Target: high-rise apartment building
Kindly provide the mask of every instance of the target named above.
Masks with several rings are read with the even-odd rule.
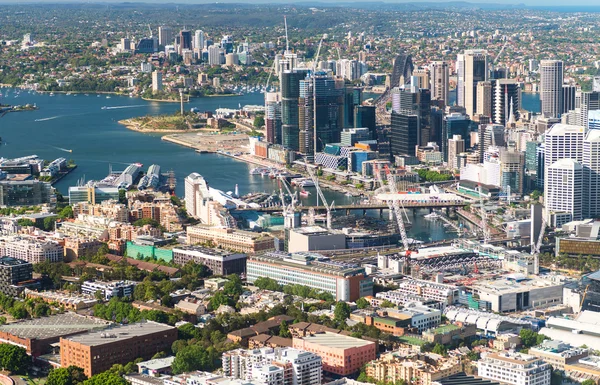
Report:
[[[159,41],[159,45],[162,47],[169,45],[172,45],[174,41],[174,33],[172,28],[167,26],[160,26],[158,27]]]
[[[179,36],[179,53],[182,54],[183,50],[192,50],[192,32],[188,30],[181,30]]]
[[[281,84],[281,109],[282,131],[282,138],[281,142],[284,147],[298,152],[300,147],[299,138],[300,131],[299,128],[299,108],[300,86],[300,81],[306,77],[306,71],[286,70],[280,74]]]
[[[478,82],[488,80],[488,55],[486,50],[466,50],[464,54],[464,105],[467,115],[473,117],[476,112],[477,100],[477,91],[476,87]]]
[[[205,39],[204,32],[201,30],[196,30],[194,34],[193,47],[195,52],[197,53],[201,53],[204,48],[205,43]]]
[[[208,47],[208,64],[212,66],[213,65],[221,65],[225,63],[225,56],[224,52],[222,48],[216,45],[212,45]]]
[[[429,65],[430,73],[430,82],[431,100],[443,100],[447,105],[449,100],[449,70],[448,63],[444,61],[434,61]]]
[[[185,203],[187,214],[192,217],[201,219],[205,223],[210,223],[206,218],[202,218],[202,207],[207,205],[209,201],[213,201],[210,193],[208,184],[204,178],[198,173],[193,173],[185,178]]]
[[[542,60],[540,64],[540,85],[541,113],[549,117],[560,117],[564,107],[563,95],[563,89],[564,73],[563,62],[559,60]]]
[[[481,81],[477,83],[477,90],[476,115],[482,115],[487,117],[492,118],[492,83],[489,81]]]
[[[153,71],[152,74],[152,88],[153,92],[163,91],[162,75],[162,72],[158,71]]]
[[[376,118],[376,106],[365,106],[359,105],[354,107],[354,128],[369,128],[370,138],[374,140],[377,139]]]
[[[465,54],[458,54],[456,62],[456,69],[455,67],[457,77],[456,94],[456,105],[464,107],[465,103],[464,87],[465,85],[464,81],[465,71]]]

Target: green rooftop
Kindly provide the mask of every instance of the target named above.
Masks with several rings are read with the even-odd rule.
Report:
[[[432,331],[435,334],[446,334],[452,331],[459,329],[459,327],[455,325],[451,324],[447,324],[449,325],[442,325]]]
[[[416,337],[408,336],[402,336],[398,337],[399,342],[417,346],[421,346],[427,343],[427,341],[420,339]]]

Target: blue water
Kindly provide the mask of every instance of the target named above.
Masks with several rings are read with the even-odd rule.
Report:
[[[522,92],[522,108],[528,111],[535,113],[539,113],[541,109],[539,93],[528,93]],[[456,91],[449,92],[449,105],[453,105],[456,100]]]
[[[131,131],[118,124],[119,120],[145,115],[171,114],[179,109],[179,104],[152,102],[134,98],[112,95],[109,100],[103,95],[54,95],[29,93],[21,91],[17,98],[13,89],[0,102],[13,105],[31,103],[36,103],[40,110],[6,114],[0,121],[0,134],[2,141],[0,148],[0,157],[11,158],[35,154],[47,160],[63,157],[74,160],[79,167],[54,186],[64,194],[80,179],[100,179],[106,176],[111,165],[114,170],[122,170],[129,164],[136,162],[143,163],[146,169],[150,164],[160,164],[162,173],[173,169],[178,181],[176,192],[180,197],[184,195],[183,179],[192,172],[197,172],[204,176],[211,186],[226,191],[232,191],[238,183],[240,195],[252,192],[272,192],[280,190],[277,183],[267,177],[249,175],[249,170],[256,167],[218,154],[199,154],[188,148],[162,141],[160,134],[148,134]],[[263,94],[254,93],[240,96],[192,99],[184,108],[196,107],[203,111],[213,111],[217,108],[236,108],[240,105],[263,105]],[[453,238],[456,233],[447,233],[442,223],[428,221],[422,217],[427,212],[421,210],[408,214],[413,225],[408,232],[408,236],[426,241]],[[347,204],[357,200],[343,194],[324,190],[326,198],[338,205]],[[313,194],[302,201],[304,205],[316,203],[316,194],[313,188]],[[103,106],[120,108],[102,110]],[[1,89],[4,96],[8,89]]]

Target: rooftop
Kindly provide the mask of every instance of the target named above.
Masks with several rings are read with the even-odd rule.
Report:
[[[66,338],[67,340],[89,346],[98,346],[115,342],[121,340],[126,340],[132,338],[174,329],[174,327],[150,321],[148,321],[125,325],[117,326],[105,331],[95,331],[80,335]]]
[[[0,257],[0,265],[3,266],[15,266],[28,264],[30,263],[16,258],[4,256],[6,257]]]
[[[323,274],[328,274],[338,276],[350,276],[358,274],[365,273],[364,268],[357,265],[331,260],[318,253],[304,252],[291,254],[272,252],[264,254],[250,257],[250,262],[254,261],[270,263],[283,267],[295,268],[317,272]]]
[[[41,340],[55,338],[95,330],[103,330],[111,323],[97,318],[82,316],[72,313],[65,313],[50,316],[21,321],[0,326],[0,332],[4,332],[25,339],[39,339]]]
[[[138,367],[141,367],[146,368],[152,370],[157,370],[169,367],[171,366],[175,358],[174,356],[171,356],[167,357],[157,359],[154,359],[137,363]]]
[[[374,344],[374,343],[369,341],[340,334],[326,332],[324,333],[318,333],[310,336],[302,337],[301,339],[307,342],[324,346],[331,348],[339,348],[344,349],[357,347],[361,347]]]

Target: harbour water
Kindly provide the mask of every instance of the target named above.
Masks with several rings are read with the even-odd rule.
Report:
[[[199,154],[190,149],[162,141],[160,134],[142,133],[131,131],[118,124],[119,120],[145,115],[173,114],[180,106],[176,103],[161,103],[123,96],[90,94],[54,95],[18,91],[4,88],[2,102],[6,104],[37,104],[39,110],[7,114],[0,119],[0,134],[2,141],[0,148],[0,157],[11,158],[34,154],[48,160],[63,157],[74,160],[79,168],[54,185],[61,193],[66,194],[69,186],[75,185],[79,179],[100,179],[106,176],[111,166],[113,170],[123,170],[129,163],[140,162],[146,168],[151,164],[160,164],[163,173],[173,169],[178,182],[176,192],[180,196],[184,195],[183,178],[193,172],[201,173],[213,187],[226,191],[233,191],[237,183],[241,195],[251,192],[273,192],[279,190],[277,182],[259,175],[248,175],[253,166],[218,154]],[[186,109],[196,107],[203,111],[213,111],[218,108],[236,108],[240,105],[263,105],[265,96],[259,92],[239,96],[203,98],[193,99],[185,105]],[[413,224],[408,236],[426,241],[452,238],[456,234],[447,232],[441,222],[434,222],[424,219],[425,211],[417,211],[415,215],[408,213]],[[331,191],[325,191],[326,199],[335,201],[337,205],[352,203],[358,199]],[[315,204],[317,193],[302,199],[304,205]],[[118,108],[101,109],[105,106]]]

